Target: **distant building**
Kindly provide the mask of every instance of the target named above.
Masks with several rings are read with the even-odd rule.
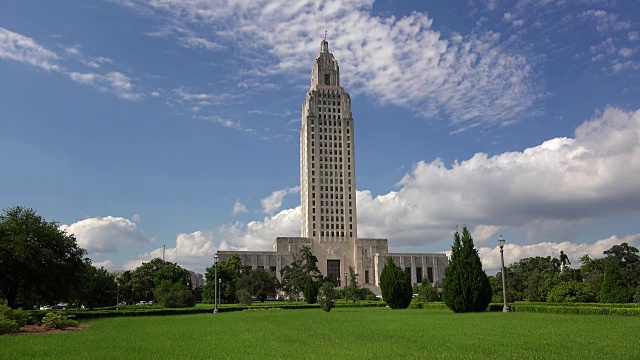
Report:
[[[341,87],[338,62],[329,51],[327,39],[323,40],[311,74],[311,86],[302,105],[302,120],[300,136],[301,220],[301,237],[276,237],[272,251],[217,251],[221,260],[226,260],[236,253],[244,263],[254,268],[263,268],[274,272],[280,279],[280,270],[293,262],[302,246],[308,246],[319,261],[318,266],[323,275],[336,279],[341,285],[350,265],[358,275],[360,285],[378,287],[380,274],[388,256],[393,257],[395,263],[410,273],[413,284],[420,283],[426,276],[432,283],[441,284],[448,261],[444,253],[388,253],[388,239],[358,238],[357,231],[354,130],[350,95]]]

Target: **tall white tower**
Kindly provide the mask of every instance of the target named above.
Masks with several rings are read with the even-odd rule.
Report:
[[[302,107],[302,120],[300,138],[301,199],[302,217],[301,236],[309,238],[315,243],[346,243],[353,244],[353,239],[357,237],[354,131],[350,97],[340,85],[339,67],[337,61],[328,48],[326,39],[321,42],[321,47],[311,74],[311,85]]]

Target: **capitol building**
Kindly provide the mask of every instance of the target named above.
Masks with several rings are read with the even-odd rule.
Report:
[[[273,271],[280,280],[280,270],[294,261],[299,256],[301,247],[307,246],[318,259],[318,266],[322,274],[342,282],[350,265],[358,275],[359,285],[374,289],[378,287],[380,275],[388,257],[393,257],[394,263],[409,272],[412,284],[419,284],[424,277],[437,286],[441,286],[448,260],[444,253],[388,253],[388,239],[358,237],[357,224],[355,141],[355,121],[352,114],[350,96],[340,85],[340,75],[338,62],[330,51],[326,38],[321,44],[311,75],[311,85],[302,106],[300,138],[300,177],[302,221],[300,237],[277,237],[274,241],[272,251],[218,251],[219,260],[226,260],[236,253],[246,266]]]

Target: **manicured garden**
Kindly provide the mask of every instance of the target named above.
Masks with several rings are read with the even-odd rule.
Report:
[[[0,337],[0,358],[17,359],[35,358],[44,359],[111,359],[115,358],[140,359],[167,358],[198,359],[269,359],[273,358],[372,359],[397,358],[485,359],[498,358],[523,359],[637,359],[640,355],[640,322],[637,317],[621,316],[545,314],[523,312],[501,313],[494,312],[455,314],[447,310],[420,309],[394,310],[386,308],[336,308],[328,314],[316,308],[293,310],[257,310],[236,312],[174,316],[125,317],[90,320],[88,329],[75,332],[28,335],[10,335]]]

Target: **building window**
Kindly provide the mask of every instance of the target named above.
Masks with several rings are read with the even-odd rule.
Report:
[[[365,270],[365,285],[368,285],[369,283],[369,271],[367,270]]]
[[[411,267],[405,267],[405,271],[408,272],[406,273],[410,275],[411,273]]]
[[[422,281],[423,274],[422,273],[422,267],[416,267],[416,282],[421,283]]]
[[[433,283],[433,268],[431,267],[427,267],[427,277],[429,282],[432,283]]]
[[[330,85],[330,75],[328,74],[324,74],[324,77],[325,85]],[[323,102],[324,104],[324,101]]]

